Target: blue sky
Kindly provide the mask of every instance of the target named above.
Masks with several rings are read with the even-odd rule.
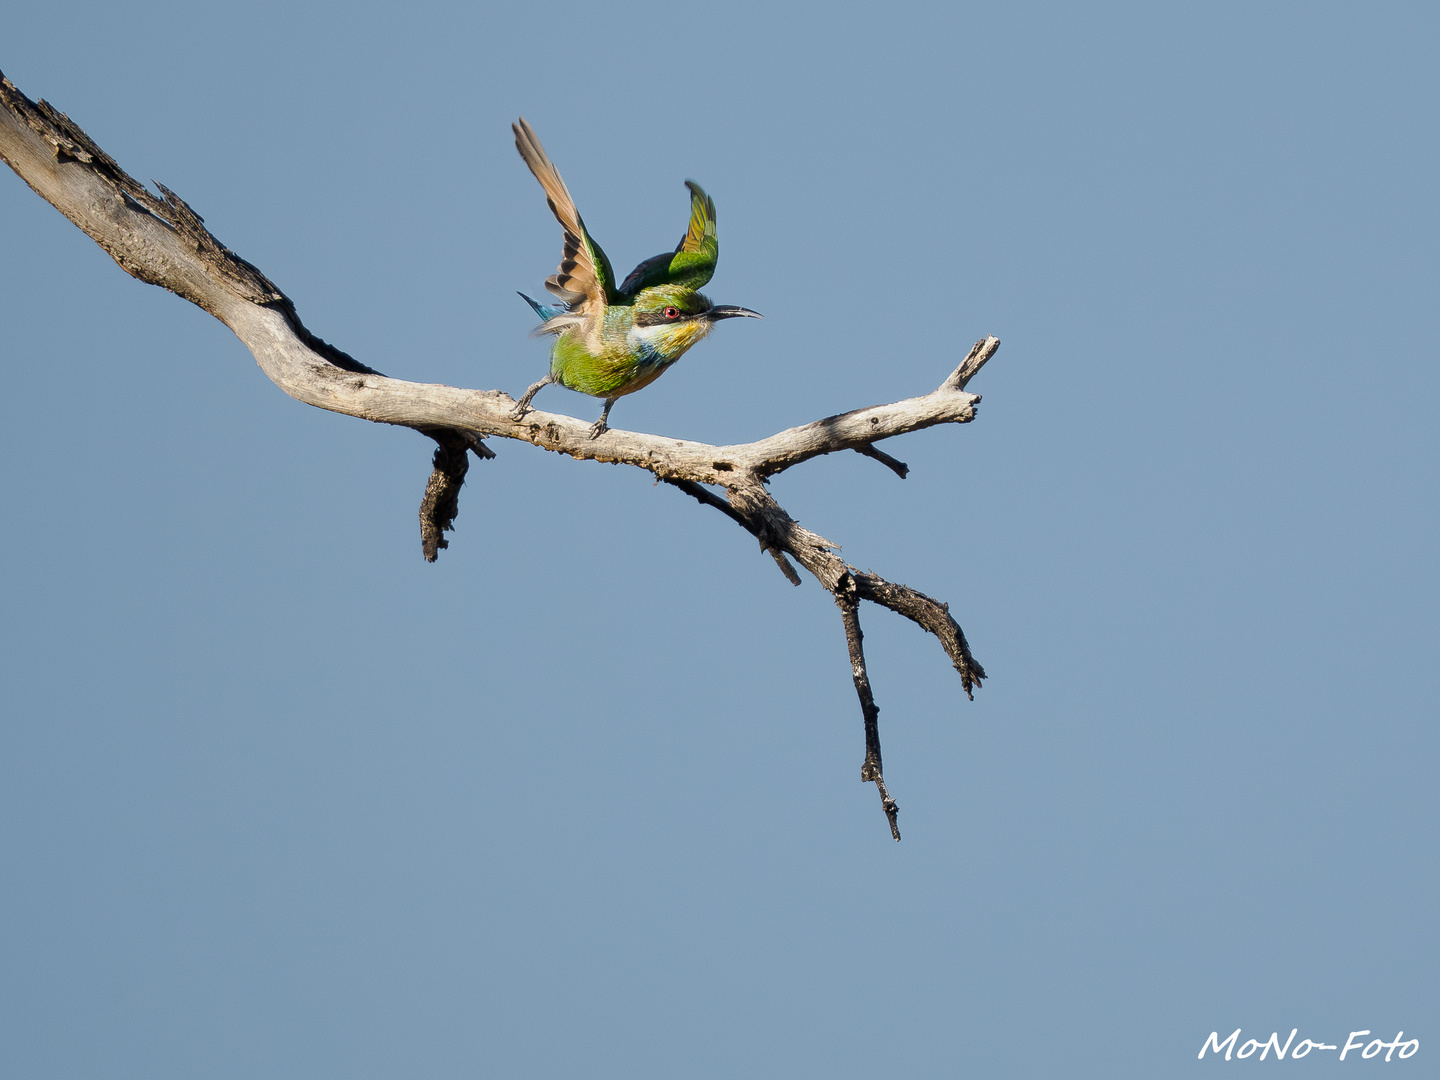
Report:
[[[449,550],[423,563],[415,518],[432,446],[416,434],[323,413],[283,397],[224,326],[173,296],[135,281],[6,170],[0,177],[0,353],[4,358],[0,778],[0,1063],[21,1077],[729,1077],[1176,1076],[1238,1065],[1194,1057],[1211,1030],[1341,1041],[1354,1029],[1420,1037],[1418,1056],[1386,1067],[1419,1076],[1437,1035],[1436,552],[1437,22],[1428,5],[632,5],[624,6],[58,4],[7,14],[0,71],[71,116],[138,178],[164,182],[293,298],[310,329],[391,376],[519,393],[546,368],[525,303],[559,258],[559,232],[508,133],[517,114],[533,123],[618,270],[671,245],[685,224],[687,176],[715,196],[724,250],[709,295],[767,315],[727,324],[656,384],[616,405],[614,425],[713,442],[745,441],[834,412],[930,391],[984,333],[1005,343],[971,388],[985,397],[977,422],[886,443],[912,470],[906,481],[853,454],[809,463],[776,480],[777,498],[855,563],[948,600],[991,678],[969,703],[935,642],[885,611],[862,610],[889,780],[906,840],[895,846],[859,769],[864,745],[837,612],[814,581],[792,590],[740,529],[645,476],[499,442],[497,460],[473,464]],[[541,406],[593,419],[600,403],[555,388]],[[1318,1051],[1304,1069],[1349,1068]]]

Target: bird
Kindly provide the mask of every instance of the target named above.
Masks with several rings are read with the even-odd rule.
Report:
[[[675,249],[642,261],[618,286],[608,258],[586,229],[565,184],[530,125],[521,116],[512,128],[520,155],[544,190],[549,207],[565,231],[562,262],[544,284],[555,300],[545,304],[519,293],[543,321],[534,334],[554,336],[549,374],[528,388],[512,413],[522,419],[539,389],[554,383],[605,400],[601,417],[590,429],[591,440],[608,431],[608,416],[616,401],[649,385],[722,320],[737,317],[762,318],[761,314],[742,307],[715,305],[699,291],[713,276],[718,255],[715,204],[696,181],[686,180],[691,200],[689,226]]]

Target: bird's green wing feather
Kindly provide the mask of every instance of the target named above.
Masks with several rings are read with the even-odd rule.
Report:
[[[512,126],[518,151],[546,193],[549,206],[564,230],[564,249],[558,272],[546,279],[546,288],[578,313],[585,313],[593,304],[604,305],[620,300],[615,287],[615,275],[604,252],[590,237],[561,176],[546,154],[535,132],[522,117]]]
[[[668,284],[698,289],[708,283],[713,275],[718,257],[718,243],[715,207],[712,200],[695,181],[685,181],[691,193],[691,213],[688,229],[674,251],[655,256],[639,264],[626,279],[618,291],[632,298],[645,288]]]

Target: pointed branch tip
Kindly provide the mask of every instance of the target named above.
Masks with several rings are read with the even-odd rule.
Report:
[[[1001,344],[1000,339],[991,335],[976,342],[960,365],[942,385],[942,389],[964,391],[968,383],[993,356]]]

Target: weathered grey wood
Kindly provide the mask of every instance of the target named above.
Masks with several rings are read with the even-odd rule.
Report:
[[[481,458],[495,457],[482,437],[512,438],[579,459],[628,464],[645,470],[725,513],[753,535],[795,585],[801,582],[789,560],[794,559],[834,595],[841,609],[867,728],[867,757],[863,778],[877,783],[896,839],[895,810],[881,776],[876,709],[863,668],[857,601],[867,600],[899,613],[935,635],[956,668],[968,697],[985,676],[946,605],[903,585],[854,569],[836,554],[838,546],[797,524],[768,493],[768,478],[814,457],[848,449],[872,456],[904,478],[908,467],[873,446],[876,442],[939,424],[971,422],[981,399],[965,388],[1000,345],[995,337],[982,338],[934,392],[828,417],[746,444],[717,446],[613,428],[593,439],[588,421],[535,410],[516,420],[513,397],[499,390],[475,390],[389,378],[315,336],[301,322],[293,304],[262,272],[223,246],[183,200],[159,184],[159,197],[129,176],[75,124],[44,102],[32,102],[0,73],[0,156],[27,184],[97,242],[128,274],[171,291],[216,316],[244,343],[266,375],[286,394],[317,407],[375,422],[412,427],[439,444],[421,511],[422,548],[433,562],[455,517],[468,451]]]

